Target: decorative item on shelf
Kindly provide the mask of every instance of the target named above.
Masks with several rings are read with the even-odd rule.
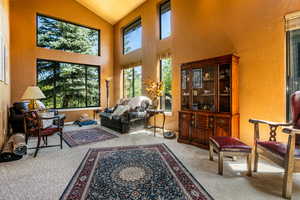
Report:
[[[204,94],[210,94],[212,92],[209,90],[204,90],[204,92],[203,90]]]
[[[229,94],[230,92],[230,88],[229,87],[225,87],[225,90],[222,92],[225,94]]]
[[[207,81],[210,80],[211,80],[210,73],[206,72],[204,75],[203,80]]]
[[[192,106],[192,110],[198,110],[199,108],[198,109],[199,105],[197,104],[193,104]]]
[[[198,91],[197,90],[193,90],[193,96],[198,96]]]
[[[113,79],[111,77],[107,77],[109,78],[105,79],[106,85],[106,99],[107,97],[106,102],[106,107],[108,110],[109,104],[109,91],[110,81]]]
[[[157,82],[153,80],[146,80],[144,84],[146,86],[146,90],[148,94],[148,95],[152,101],[152,105],[154,109],[157,109],[159,104],[159,96],[160,98],[163,94],[163,90],[164,88],[163,86],[163,82],[161,81],[157,81]]]
[[[202,73],[202,69],[194,69],[193,72],[193,88],[202,88],[203,86],[202,76],[203,78]]]
[[[22,97],[23,100],[30,100],[30,102],[28,106],[29,109],[32,110],[38,109],[38,106],[36,102],[37,99],[41,99],[46,98],[45,96],[38,86],[29,86],[24,93]]]

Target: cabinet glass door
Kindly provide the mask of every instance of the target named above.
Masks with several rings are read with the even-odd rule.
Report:
[[[189,101],[190,97],[190,74],[189,70],[182,70],[181,73],[181,101],[182,109],[190,109],[190,105]]]
[[[224,64],[219,66],[219,106],[219,112],[230,112],[230,106],[231,88],[231,75],[230,64]]]
[[[216,111],[215,96],[216,98],[216,75],[217,67],[215,66],[206,66],[208,67],[204,67],[192,70],[192,81],[193,79],[192,86],[192,109],[195,110],[204,110],[214,112]]]

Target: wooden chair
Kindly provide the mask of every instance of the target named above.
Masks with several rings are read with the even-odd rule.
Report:
[[[285,199],[286,198],[290,199],[292,195],[292,182],[293,184],[292,174],[296,172],[300,172],[300,92],[295,92],[291,97],[292,119],[292,123],[278,123],[261,120],[250,119],[249,122],[254,124],[254,140],[255,144],[254,149],[254,172],[257,172],[258,166],[258,161],[260,156],[268,159],[272,161],[276,164],[284,169],[284,173],[282,195]],[[270,130],[270,134],[269,141],[261,141],[260,138],[259,128],[259,124],[264,124],[269,126]],[[283,127],[282,132],[288,135],[288,140],[287,144],[276,141],[276,131],[279,127]]]
[[[24,117],[25,135],[26,145],[28,141],[29,136],[38,137],[37,146],[29,149],[36,149],[35,154],[34,152],[34,157],[36,157],[38,152],[40,148],[55,147],[60,146],[61,150],[63,147],[62,143],[63,125],[63,121],[65,117],[61,115],[57,115],[53,117],[40,117],[36,111],[30,111],[25,113]],[[60,137],[60,144],[58,145],[48,145],[48,136],[55,135],[53,134],[58,133]],[[56,123],[49,127],[45,128],[42,127],[42,123],[41,120],[52,120],[56,121]],[[43,140],[44,144],[45,145],[41,146],[41,140]]]

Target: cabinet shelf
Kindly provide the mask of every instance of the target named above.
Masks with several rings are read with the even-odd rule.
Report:
[[[215,96],[215,94],[199,94],[201,95],[197,95],[201,97],[202,96],[206,96],[204,97],[209,96]]]
[[[228,97],[231,95],[229,94],[219,94],[219,96]]]

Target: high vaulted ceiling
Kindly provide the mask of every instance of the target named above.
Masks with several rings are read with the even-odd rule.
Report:
[[[84,6],[89,9],[102,18],[112,24],[114,24],[124,17],[136,8],[146,1],[147,0],[75,0]]]

